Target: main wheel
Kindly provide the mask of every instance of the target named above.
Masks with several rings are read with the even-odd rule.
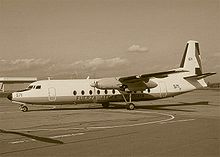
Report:
[[[22,106],[21,109],[21,111],[26,112],[28,111],[28,107],[26,106]]]
[[[108,108],[109,107],[109,103],[107,101],[106,103],[102,103],[103,108]]]
[[[128,103],[127,105],[127,109],[130,110],[134,110],[135,109],[135,105],[132,103]]]

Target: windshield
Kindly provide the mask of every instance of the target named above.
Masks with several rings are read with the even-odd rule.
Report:
[[[19,90],[16,92],[21,92],[31,90],[33,87],[33,85],[29,85],[26,89]]]
[[[36,85],[38,86],[33,85],[29,85],[26,89],[19,90],[16,92],[20,92],[27,91],[33,89],[41,89],[41,85]]]
[[[33,87],[33,85],[31,85],[26,88],[28,89],[32,89]]]

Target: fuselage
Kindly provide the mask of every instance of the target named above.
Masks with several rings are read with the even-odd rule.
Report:
[[[67,104],[95,103],[116,102],[124,101],[121,93],[116,89],[102,90],[91,86],[92,83],[100,79],[74,79],[72,80],[47,80],[37,81],[29,85],[27,89],[23,91],[14,92],[12,95],[12,101],[20,103],[31,104],[51,105],[60,104],[60,105]],[[148,89],[143,91],[132,91],[132,96],[131,94],[132,101],[142,101],[158,99],[170,97],[174,96],[194,90],[197,88],[183,78],[183,74],[173,74],[165,78],[151,78],[152,81],[158,84],[155,88]],[[127,94],[125,94],[126,99],[129,99]]]

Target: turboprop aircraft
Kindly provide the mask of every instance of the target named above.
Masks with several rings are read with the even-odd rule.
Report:
[[[200,55],[199,44],[197,41],[188,41],[185,49],[181,63],[179,68],[161,72],[152,73],[137,75],[122,77],[116,77],[96,79],[89,79],[57,80],[43,80],[32,83],[23,91],[14,92],[7,97],[13,102],[21,104],[20,110],[27,111],[28,109],[26,105],[29,104],[52,105],[75,104],[89,103],[93,102],[102,104],[104,108],[108,107],[110,102],[119,102],[124,101],[128,109],[132,111],[135,107],[133,101],[142,101],[166,98],[171,97],[195,90],[200,88],[207,87],[207,85],[204,80],[205,77],[215,74],[216,73],[202,73],[202,68]]]

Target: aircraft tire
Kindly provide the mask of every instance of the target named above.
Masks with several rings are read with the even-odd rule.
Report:
[[[21,109],[21,111],[26,112],[28,111],[28,107],[26,106],[22,106]]]
[[[132,103],[128,103],[127,105],[127,109],[130,110],[134,110],[135,109],[135,105]]]

